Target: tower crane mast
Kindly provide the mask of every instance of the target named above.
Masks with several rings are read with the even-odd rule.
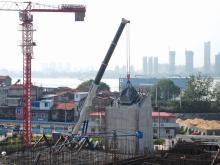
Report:
[[[0,11],[18,11],[19,13],[19,18],[21,22],[22,39],[21,48],[22,46],[23,58],[23,111],[22,109],[23,115],[23,133],[22,138],[23,136],[23,142],[26,146],[30,146],[31,145],[32,135],[32,124],[31,101],[31,90],[32,86],[31,79],[31,61],[33,53],[33,46],[37,45],[33,41],[33,17],[32,12],[56,12],[75,13],[75,21],[84,21],[85,13],[87,8],[83,5],[64,4],[60,5],[48,5],[36,3],[28,2],[21,2],[5,1],[1,1],[0,4]]]

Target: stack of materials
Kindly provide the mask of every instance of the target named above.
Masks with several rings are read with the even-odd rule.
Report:
[[[214,120],[205,120],[197,118],[193,119],[185,119],[187,120],[178,119],[175,121],[181,125],[186,125],[184,126],[193,127],[191,126],[197,127],[203,129],[220,129],[220,121]]]

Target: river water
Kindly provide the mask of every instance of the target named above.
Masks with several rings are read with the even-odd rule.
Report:
[[[80,84],[85,81],[87,79],[81,80],[74,78],[32,78],[32,81],[33,85],[45,87],[69,87],[74,89],[75,88]],[[103,79],[100,81],[104,82],[109,85],[112,92],[115,91],[119,91],[119,79]],[[16,79],[21,79],[22,81],[22,78],[14,78],[12,81],[12,83],[14,83],[18,80]]]
[[[81,80],[83,79],[69,78],[32,78],[32,81],[33,85],[45,87],[69,87],[74,89],[75,88],[80,84],[85,81],[87,80],[85,79]],[[102,79],[102,82],[104,82],[109,85],[112,92],[115,91],[119,91],[119,79]],[[214,79],[213,87],[216,83],[220,83],[220,79]],[[14,78],[12,81],[12,83],[15,83],[17,79],[17,78]],[[22,80],[22,78],[18,78],[20,79]]]

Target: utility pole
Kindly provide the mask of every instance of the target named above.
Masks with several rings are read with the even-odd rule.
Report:
[[[157,96],[158,93],[156,92],[158,92],[157,87],[156,85],[156,91],[155,104],[155,111],[159,112],[158,113],[158,139],[160,139],[160,113],[158,105]]]
[[[155,101],[155,105],[157,108],[157,85],[156,87],[156,92]]]
[[[182,94],[182,90],[180,90],[180,110],[182,106],[182,99],[181,98]]]
[[[67,114],[66,109],[67,111],[66,106],[66,100],[65,102],[65,124],[66,122]]]

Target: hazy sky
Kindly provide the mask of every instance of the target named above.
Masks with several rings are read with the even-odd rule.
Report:
[[[211,41],[211,60],[214,64],[214,55],[220,51],[220,0],[136,0],[138,1],[121,0],[52,0],[32,1],[34,2],[56,4],[70,3],[77,4],[85,4],[87,8],[85,22],[74,22],[74,14],[68,13],[33,13],[34,17],[33,23],[36,29],[34,33],[34,39],[38,45],[34,49],[33,70],[42,70],[42,68],[46,68],[49,63],[53,66],[61,65],[64,68],[73,68],[77,69],[88,68],[98,69],[106,53],[120,23],[122,17],[130,20],[130,35],[131,41],[130,45],[131,55],[131,63],[137,69],[142,69],[142,56],[159,56],[159,63],[168,63],[168,49],[176,51],[176,64],[185,64],[185,49],[194,50],[194,66],[203,66],[203,45],[205,41]],[[21,33],[19,30],[19,18],[18,12],[0,12],[0,18],[1,22],[0,31],[0,53],[1,57],[0,64],[0,68],[13,69],[22,70],[22,54],[21,49],[18,45],[21,40]],[[110,62],[108,68],[114,68],[115,64],[121,66],[126,64],[126,28],[121,37]]]

